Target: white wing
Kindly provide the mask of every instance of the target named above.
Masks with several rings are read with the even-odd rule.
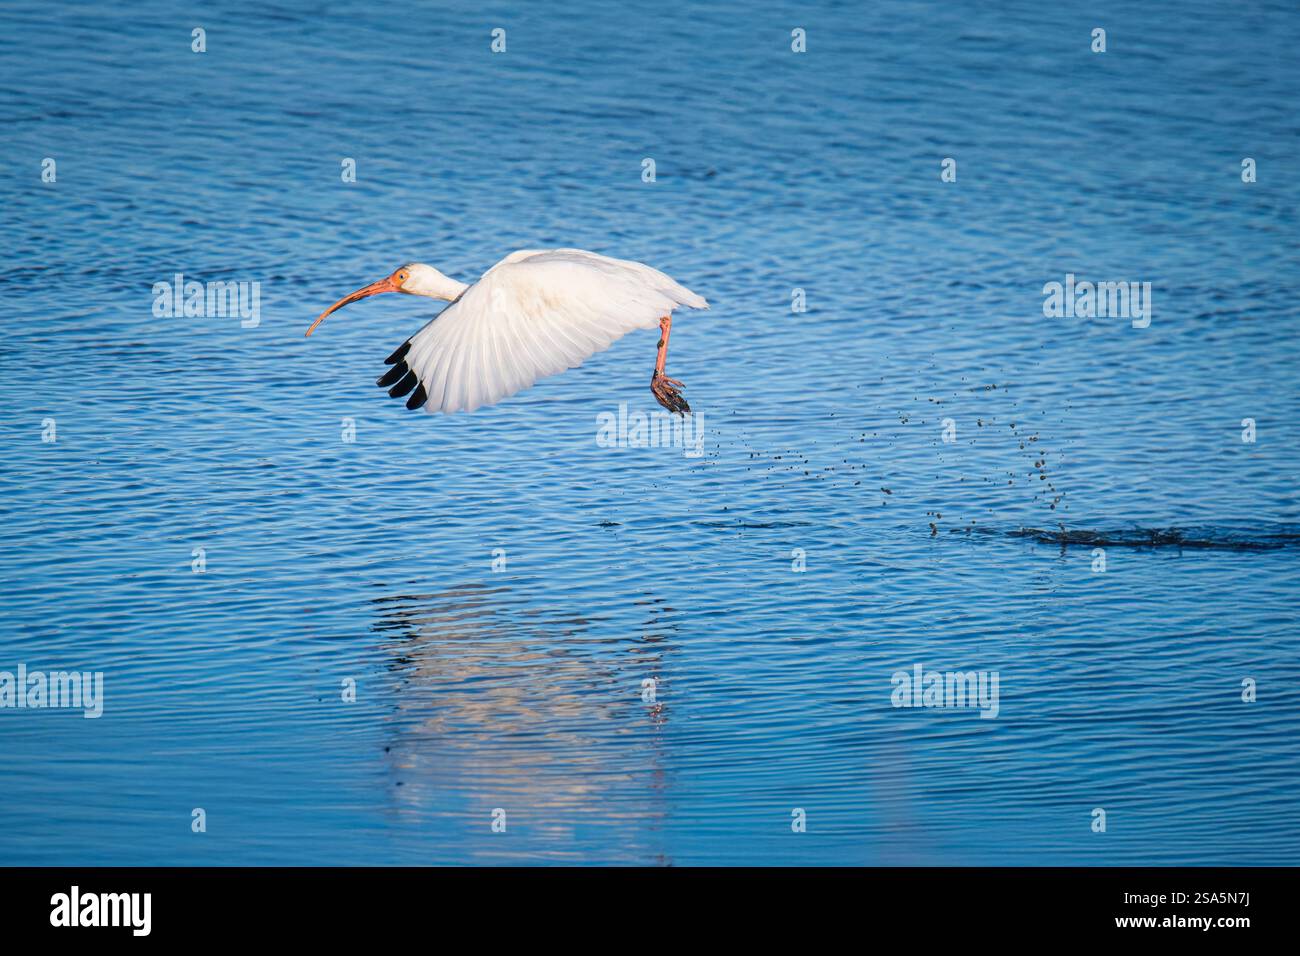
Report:
[[[379,381],[396,397],[410,393],[408,408],[423,406],[429,412],[473,411],[532,386],[537,380],[576,366],[632,330],[657,327],[661,318],[681,306],[708,309],[708,302],[664,274],[641,263],[610,258],[579,250],[564,249],[547,251],[524,250],[507,256],[388,358],[394,368]]]

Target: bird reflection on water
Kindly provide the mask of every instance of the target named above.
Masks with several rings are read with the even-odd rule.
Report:
[[[384,759],[392,778],[392,814],[408,823],[440,815],[471,831],[480,824],[483,840],[467,842],[476,858],[519,858],[520,843],[535,844],[538,859],[567,858],[576,828],[586,826],[614,829],[605,845],[643,863],[649,857],[667,862],[652,844],[666,810],[664,734],[670,708],[644,692],[643,682],[650,678],[661,691],[675,645],[670,609],[647,597],[643,632],[627,637],[603,636],[600,618],[533,606],[509,587],[465,584],[432,593],[400,593],[375,600],[378,617],[373,627],[387,660],[392,712]],[[491,832],[492,812],[505,809],[508,842]]]

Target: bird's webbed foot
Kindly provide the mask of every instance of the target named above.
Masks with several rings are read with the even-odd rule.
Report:
[[[682,382],[669,378],[656,370],[652,375],[651,390],[660,405],[672,413],[689,414],[691,410],[689,405],[678,389],[684,387]]]

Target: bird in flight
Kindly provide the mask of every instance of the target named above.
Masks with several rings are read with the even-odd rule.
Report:
[[[538,380],[580,365],[586,358],[605,349],[630,330],[659,327],[658,355],[649,386],[657,401],[670,412],[686,414],[691,410],[680,390],[682,383],[665,375],[665,365],[674,308],[708,309],[707,301],[660,271],[638,262],[616,259],[576,249],[518,250],[500,261],[469,286],[423,263],[406,264],[387,277],[347,295],[330,306],[308,327],[307,336],[330,314],[348,304],[376,294],[394,292],[419,295],[452,303],[385,359],[390,368],[376,383],[397,398],[408,396],[406,408],[448,413],[490,406],[533,385]]]

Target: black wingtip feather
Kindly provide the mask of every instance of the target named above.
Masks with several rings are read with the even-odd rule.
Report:
[[[380,387],[387,388],[393,385],[401,379],[409,370],[407,365],[404,361],[400,361],[377,380],[376,384]]]
[[[411,341],[407,340],[385,360],[385,364],[392,365],[402,360],[410,349]]]
[[[395,398],[405,396],[415,388],[419,381],[418,377],[414,371],[408,371],[404,377],[389,391],[389,395]]]
[[[426,403],[428,396],[422,382],[406,401],[406,408],[413,410],[421,407]]]

